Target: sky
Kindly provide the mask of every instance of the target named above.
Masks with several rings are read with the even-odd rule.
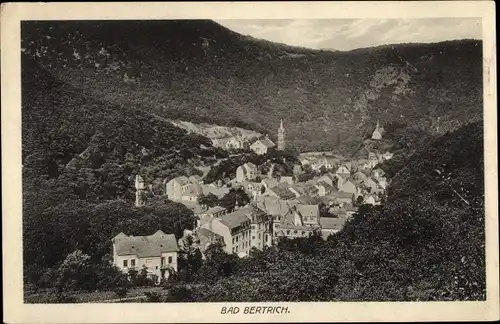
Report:
[[[422,18],[420,19],[312,19],[308,20],[296,19],[259,20],[251,19],[217,20],[218,23],[232,30],[241,34],[284,44],[315,49],[326,49],[345,50],[389,44],[408,43],[429,43],[450,40],[471,38],[476,39],[482,39],[481,18]]]

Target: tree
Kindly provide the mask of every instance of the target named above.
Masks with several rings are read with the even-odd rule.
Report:
[[[201,205],[205,205],[211,208],[216,206],[219,204],[219,200],[218,197],[211,193],[207,194],[206,196],[202,194],[198,199],[199,204]]]
[[[79,250],[76,250],[68,255],[58,269],[57,274],[57,286],[59,289],[74,290],[92,290],[95,286],[95,280],[93,275],[92,266],[90,261],[90,257]]]
[[[243,188],[239,188],[235,189],[232,188],[229,192],[222,197],[220,201],[220,205],[228,210],[228,212],[232,212],[236,206],[236,202],[237,202],[239,206],[244,206],[248,204],[251,200],[249,196],[246,193]]]

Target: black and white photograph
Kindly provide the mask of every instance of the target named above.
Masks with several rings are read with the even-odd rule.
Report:
[[[351,302],[483,302],[499,295],[487,295],[485,153],[485,91],[483,21],[481,17],[363,18],[327,18],[220,18],[210,16],[193,19],[28,19],[20,21],[20,105],[19,109],[21,142],[22,218],[22,304],[126,304],[219,303],[217,314],[275,315],[294,313],[290,303]],[[496,168],[487,177],[498,177]]]

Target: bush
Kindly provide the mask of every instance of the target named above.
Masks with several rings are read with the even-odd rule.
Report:
[[[128,292],[128,288],[126,287],[118,287],[114,289],[114,292],[117,297],[121,299],[122,298],[126,297]]]
[[[149,302],[160,302],[161,300],[160,295],[157,293],[153,291],[149,292],[145,292],[146,301]]]

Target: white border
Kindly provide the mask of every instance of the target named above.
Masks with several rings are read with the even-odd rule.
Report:
[[[150,323],[167,322],[276,322],[340,321],[419,321],[454,320],[491,320],[499,318],[498,227],[497,174],[496,113],[496,55],[494,1],[446,1],[417,2],[321,2],[171,3],[20,3],[2,4],[1,18],[2,88],[2,181],[4,321],[8,323],[60,323],[77,322],[82,323],[127,322],[131,323],[146,322]],[[23,304],[22,283],[21,187],[20,48],[20,20],[134,19],[212,19],[343,18],[421,18],[426,17],[482,17],[484,68],[484,130],[485,156],[487,271],[487,302],[403,302],[267,303],[267,305],[287,305],[292,313],[278,315],[220,315],[221,306],[248,305],[252,303],[114,304],[39,305]]]

